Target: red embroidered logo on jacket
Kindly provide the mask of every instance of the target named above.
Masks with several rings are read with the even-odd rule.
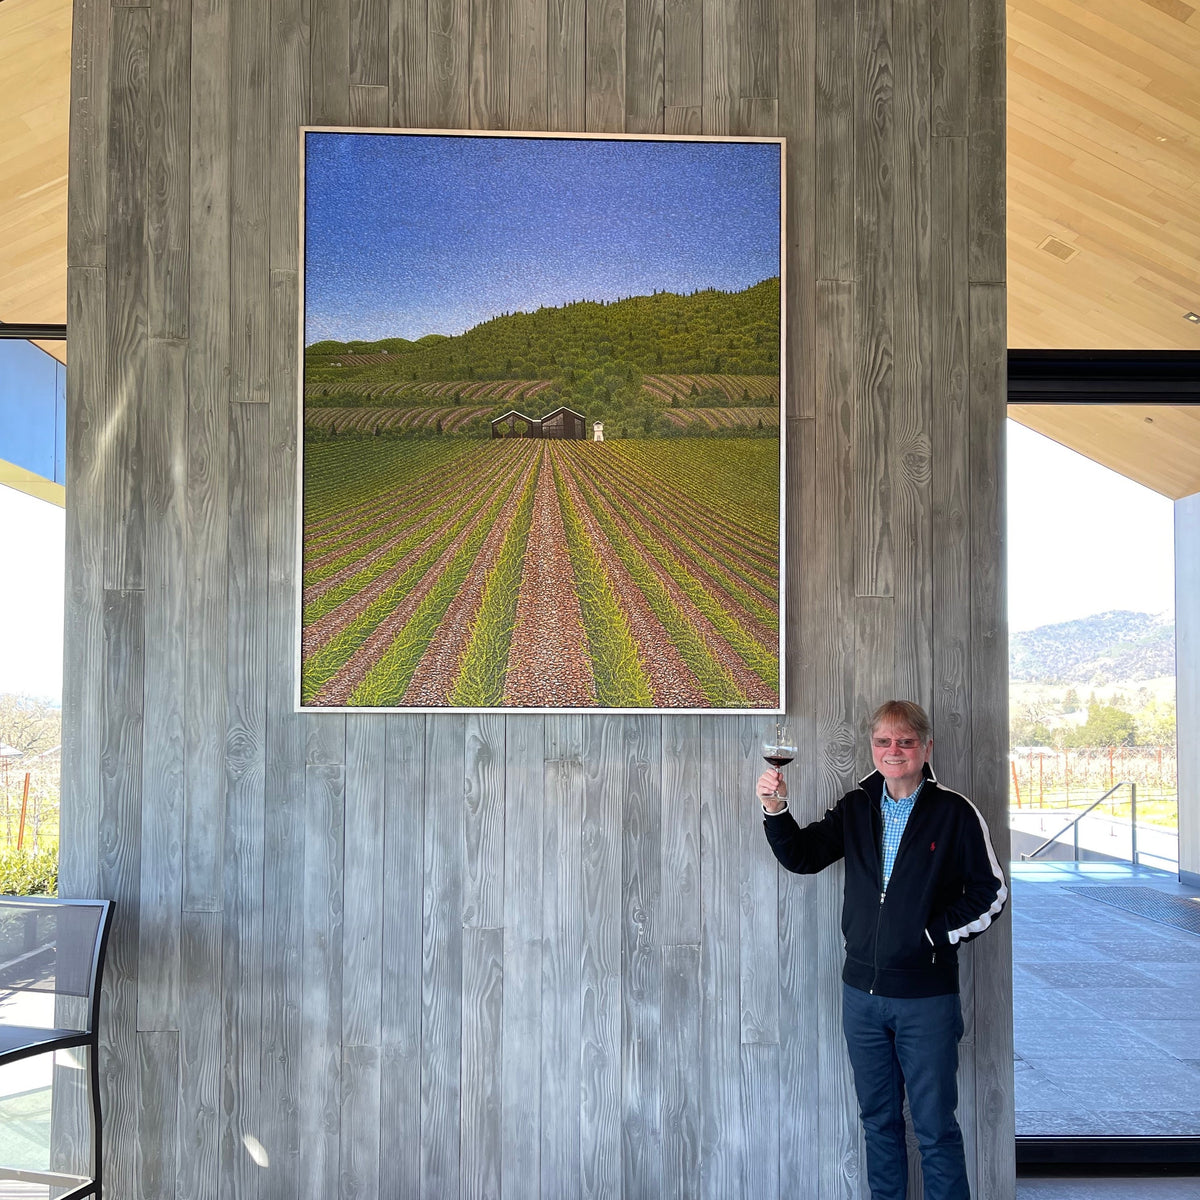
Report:
[[[934,852],[936,849],[936,841],[930,843],[930,852]]]

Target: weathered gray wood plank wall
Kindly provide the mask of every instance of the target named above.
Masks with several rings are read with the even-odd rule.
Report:
[[[1004,399],[1003,6],[994,0],[161,0],[150,6],[75,0],[70,196],[68,600],[63,890],[120,901],[106,990],[104,1071],[109,1197],[233,1197],[841,1197],[864,1196],[858,1130],[839,1028],[839,875],[782,878],[769,857],[751,795],[759,721],[735,718],[294,715],[291,694],[296,427],[297,127],[306,123],[782,135],[788,138],[789,707],[805,734],[793,777],[804,813],[818,814],[862,766],[861,721],[881,697],[908,694],[933,709],[941,776],[974,794],[1006,851],[1001,425]],[[966,956],[962,1112],[977,1196],[1011,1198],[1013,1155],[1009,934],[1003,923]]]

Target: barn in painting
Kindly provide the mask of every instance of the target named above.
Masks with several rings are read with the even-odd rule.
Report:
[[[583,415],[565,406],[561,406],[542,418],[533,418],[512,409],[491,422],[491,438],[510,438],[514,437],[587,440],[587,422]]]

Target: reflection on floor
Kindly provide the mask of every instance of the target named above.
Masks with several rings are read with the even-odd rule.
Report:
[[[1200,1136],[1200,935],[1101,901],[1091,890],[1099,886],[1149,888],[1200,907],[1200,891],[1182,886],[1170,873],[1118,864],[1048,862],[1013,864],[1014,1026],[1017,1134],[1047,1136]],[[1141,1196],[1127,1188],[1131,1180],[1119,1180],[1125,1191],[1021,1191],[1020,1196]],[[1189,1191],[1146,1192],[1157,1197],[1200,1196],[1196,1180]],[[1159,915],[1170,917],[1170,904]]]

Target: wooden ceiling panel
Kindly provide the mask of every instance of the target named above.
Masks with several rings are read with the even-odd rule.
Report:
[[[66,323],[66,232],[71,0],[4,0],[0,5],[0,154],[0,320],[8,322]],[[61,343],[49,343],[48,351],[63,360],[66,347]]]
[[[1190,406],[1013,404],[1007,409],[1010,418],[1173,500],[1200,492],[1200,406]]]
[[[1184,320],[1185,311],[1200,311],[1200,11],[1186,0],[1017,0],[1008,7],[1008,126],[1009,346],[1026,348],[1099,349],[1200,349],[1200,328]],[[1047,237],[1058,239],[1078,251],[1064,262],[1057,248]]]

